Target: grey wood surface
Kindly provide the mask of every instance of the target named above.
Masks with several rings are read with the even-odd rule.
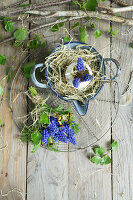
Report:
[[[0,190],[3,194],[10,193],[5,196],[0,195],[0,200],[17,200],[21,199],[28,200],[133,200],[133,158],[132,154],[133,148],[132,143],[133,139],[132,135],[133,127],[133,113],[132,111],[133,107],[132,103],[127,106],[120,106],[117,118],[112,127],[104,137],[95,144],[97,145],[101,145],[108,149],[108,143],[115,139],[118,141],[119,145],[118,151],[111,154],[113,161],[111,165],[103,166],[97,166],[91,163],[88,158],[92,151],[90,147],[84,150],[79,150],[75,152],[51,152],[41,148],[35,154],[31,153],[32,146],[28,144],[28,150],[26,145],[21,143],[18,138],[19,132],[12,119],[12,114],[9,108],[9,89],[7,87],[5,95],[5,99],[1,108],[2,117],[5,125],[3,130],[2,139],[0,136],[0,148],[7,144],[6,148],[0,150]],[[121,67],[121,74],[118,80],[121,94],[126,87],[130,72],[133,71],[133,50],[129,46],[129,41],[132,41],[133,35],[133,28],[114,23],[110,25],[119,31],[118,38],[111,38],[105,34],[95,41],[92,30],[88,30],[89,38],[87,43],[94,46],[104,57],[111,57],[119,60]],[[62,36],[67,34],[63,28],[58,32],[53,33],[47,29],[37,32],[44,35],[46,39],[46,44],[48,47],[46,54],[61,43]],[[106,110],[108,113],[108,118],[102,120],[102,127],[112,123],[112,119],[114,112],[114,110],[110,104],[106,105]],[[0,52],[9,56],[12,56],[16,53],[14,49],[11,45],[8,44],[0,47]],[[110,23],[106,21],[102,21],[98,20],[97,25],[104,32],[108,30]],[[56,9],[71,9],[68,4],[58,7],[53,8]],[[5,74],[5,70],[3,66],[0,66],[0,79]],[[0,2],[1,6],[7,5],[11,2],[9,0]],[[84,118],[85,122],[89,124],[89,113]],[[73,35],[74,40],[78,40],[76,29]],[[43,0],[32,0],[32,3],[39,3]],[[131,5],[133,4],[132,0],[123,0]],[[71,32],[69,28],[72,23],[66,25],[67,30]],[[98,115],[98,111],[94,110],[94,116]],[[131,12],[125,16],[133,17]],[[18,57],[16,68],[20,61]],[[85,22],[81,20],[81,25]],[[80,123],[81,128],[84,125]],[[108,0],[106,3],[111,4]],[[20,190],[22,194],[19,193]]]

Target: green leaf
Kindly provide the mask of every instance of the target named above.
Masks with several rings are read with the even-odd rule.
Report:
[[[91,22],[90,25],[93,30],[95,28],[95,24]]]
[[[72,29],[73,29],[79,26],[80,24],[80,22],[75,23],[72,27]]]
[[[117,151],[118,147],[118,142],[117,141],[113,141],[112,145],[111,143],[112,151],[116,152],[114,151]]]
[[[25,76],[26,78],[30,78],[30,73],[33,66],[35,65],[35,61],[31,61],[23,65]]]
[[[97,6],[98,5],[97,0],[88,0],[83,6],[86,10],[91,11],[95,11]]]
[[[30,48],[33,49],[39,48],[41,45],[40,41],[36,40],[32,40],[31,43],[31,44]]]
[[[1,119],[0,120],[0,127],[4,126],[3,125]]]
[[[57,23],[56,25],[52,26],[51,31],[54,32],[58,31],[59,29],[59,27]]]
[[[80,128],[78,124],[79,123],[73,122],[71,119],[70,121],[70,127],[74,132],[76,135],[78,133]]]
[[[21,28],[21,27],[17,29],[14,33],[14,37],[17,41],[21,41],[21,42],[25,40],[28,34],[28,33],[27,29]]]
[[[35,39],[39,41],[43,38],[43,35],[39,34],[36,34],[34,38]]]
[[[61,22],[63,23],[59,23],[58,26],[59,27],[63,27],[65,24],[65,22]]]
[[[42,134],[38,131],[36,132],[31,134],[31,139],[34,145],[38,145],[40,142],[42,138]]]
[[[96,147],[95,149],[94,147],[94,152],[95,154],[100,156],[104,154],[105,153],[105,149],[102,147]]]
[[[7,67],[6,70],[7,79],[7,83],[8,83],[13,80],[14,76],[15,76],[14,73],[14,72],[11,67]]]
[[[30,94],[33,96],[36,96],[38,94],[35,88],[31,86],[32,87],[29,87]]]
[[[0,55],[0,63],[1,65],[5,65],[6,61],[6,56],[5,56],[1,54]]]
[[[2,22],[6,31],[9,32],[13,31],[14,26],[14,22],[10,21],[10,18],[8,17],[3,17],[3,21]]]
[[[0,84],[0,95],[3,95],[4,94],[4,90]]]
[[[88,21],[91,19],[88,15],[85,19]]]
[[[132,49],[133,47],[133,43],[131,43],[133,42],[129,43],[129,45]]]
[[[70,37],[69,36],[65,36],[63,40],[64,44],[66,42],[70,42]]]
[[[97,39],[98,38],[103,34],[101,30],[99,29],[97,29],[94,33],[94,37]]]
[[[49,124],[49,116],[48,118],[47,114],[43,113],[40,117],[40,119],[39,123]]]
[[[41,41],[41,45],[43,49],[44,48],[46,44],[45,45],[45,41]]]
[[[32,150],[32,153],[35,153],[40,146],[41,144],[41,140],[37,145],[36,144]]]
[[[85,28],[79,27],[79,37],[81,42],[85,43],[87,41],[88,37],[88,36],[87,32]]]
[[[21,46],[22,44],[22,42],[20,41],[15,41],[14,44],[15,49],[16,48]]]
[[[70,2],[70,5],[78,5],[80,3],[77,1],[72,1],[74,2]]]
[[[53,109],[53,112],[59,112],[63,111],[64,107],[64,105],[60,104],[58,107]]]
[[[111,163],[112,161],[110,157],[108,156],[110,155],[106,155],[104,156],[103,156],[101,161],[100,164],[102,165],[106,165]]]
[[[96,155],[97,156],[94,156],[90,159],[91,161],[92,162],[96,164],[96,165],[101,163],[102,159],[100,156]]]
[[[99,0],[102,2],[107,1],[105,0]]]
[[[30,4],[23,4],[21,5],[17,6],[19,7],[26,7],[32,5]]]
[[[116,30],[112,31],[112,27],[109,27],[108,32],[107,30],[107,34],[113,36],[113,37],[118,34],[118,30]]]

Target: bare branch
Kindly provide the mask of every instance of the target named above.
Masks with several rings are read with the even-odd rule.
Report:
[[[20,1],[15,3],[8,6],[6,6],[1,9],[0,10],[0,11],[5,10],[11,8],[13,8],[17,6],[22,4],[23,3],[27,1],[28,0],[22,0]]]
[[[46,3],[38,4],[34,4],[30,6],[26,7],[24,7],[20,9],[9,11],[0,11],[0,16],[4,16],[8,15],[9,16],[18,14],[24,12],[31,10],[38,9],[40,9],[48,7],[61,5],[67,3],[74,1],[75,0],[61,0],[63,1],[55,2]]]
[[[127,7],[115,8],[111,8],[111,9],[113,13],[124,12],[133,11],[133,6],[129,6]]]
[[[121,17],[122,16],[117,16],[110,14],[103,13],[98,11],[87,11],[85,12],[81,10],[77,10],[65,11],[43,11],[34,10],[30,11],[26,12],[26,13],[38,15],[45,16],[49,15],[54,13],[54,16],[57,17],[77,17],[84,18],[88,16],[93,18],[97,18],[111,21],[121,23],[128,25],[133,25],[133,19],[129,18]]]

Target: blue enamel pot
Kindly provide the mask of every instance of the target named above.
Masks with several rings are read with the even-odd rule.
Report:
[[[101,73],[102,73],[104,77],[102,82],[101,84],[94,95],[88,98],[85,103],[83,103],[77,100],[67,100],[55,91],[54,88],[53,88],[48,76],[49,72],[49,66],[46,68],[45,69],[45,75],[47,83],[48,84],[44,84],[37,81],[36,76],[36,71],[38,68],[42,68],[45,67],[44,64],[45,63],[36,64],[31,71],[31,79],[35,86],[39,87],[40,88],[49,88],[61,99],[65,101],[69,101],[73,102],[74,105],[78,113],[82,116],[86,114],[88,109],[89,103],[89,101],[95,98],[101,90],[102,89],[104,85],[104,81],[106,78],[106,72],[105,61],[111,61],[115,63],[116,69],[116,74],[110,79],[111,81],[115,79],[117,79],[116,78],[120,72],[120,66],[117,60],[116,60],[112,58],[105,58],[103,59],[101,55],[91,46],[88,46],[87,44],[79,42],[69,42],[71,43],[66,43],[62,45],[67,45],[67,48],[75,49],[77,45],[83,45],[79,48],[90,50],[92,52],[97,54],[97,56],[101,69]],[[59,50],[60,47],[57,47],[51,54],[50,56],[52,56],[53,53]]]

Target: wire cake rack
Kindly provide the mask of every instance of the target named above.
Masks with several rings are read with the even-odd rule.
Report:
[[[74,116],[76,117],[76,122],[80,125],[80,129],[79,133],[75,136],[77,144],[76,146],[69,143],[67,144],[62,142],[58,142],[58,147],[57,145],[59,151],[72,151],[90,146],[97,142],[99,140],[108,132],[117,116],[119,105],[119,90],[118,85],[116,81],[109,82],[105,82],[104,86],[98,95],[92,100],[90,100],[88,110],[86,116],[80,116],[75,109],[72,102],[66,102],[58,98],[50,89],[46,89],[36,88],[37,92],[45,99],[50,95],[46,103],[52,107],[56,107],[63,103],[65,109],[72,108]],[[45,61],[44,51],[35,51],[30,54],[24,59],[19,68],[16,74],[11,86],[10,97],[10,104],[13,114],[13,119],[20,131],[21,132],[25,122],[30,123],[28,119],[28,114],[34,107],[34,105],[25,93],[30,86],[34,86],[30,79],[25,78],[23,67],[23,65],[31,60],[35,60],[37,64]],[[110,67],[106,67],[106,76],[109,77],[114,75],[114,69],[110,70]]]

